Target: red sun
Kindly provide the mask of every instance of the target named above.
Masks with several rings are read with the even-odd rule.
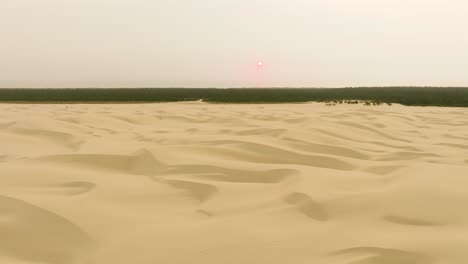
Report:
[[[263,67],[264,65],[265,64],[261,61],[258,61],[257,63],[257,67]]]

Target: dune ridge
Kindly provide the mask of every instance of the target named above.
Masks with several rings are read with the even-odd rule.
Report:
[[[0,104],[0,263],[24,264],[96,264],[159,263],[182,264],[254,263],[391,264],[429,264],[466,263],[468,259],[466,238],[468,215],[464,207],[468,200],[468,142],[468,111],[462,108],[342,105],[331,107],[316,103],[265,105],[255,104],[209,104],[201,102],[151,104],[20,104]]]

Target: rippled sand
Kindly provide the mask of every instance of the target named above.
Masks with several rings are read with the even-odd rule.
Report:
[[[468,263],[468,109],[452,108],[388,106],[368,107],[353,105],[325,106],[321,104],[235,105],[193,103],[114,105],[28,105],[0,104],[0,263],[101,264],[191,263],[196,264],[242,263],[269,264],[301,263],[340,264],[419,264]]]

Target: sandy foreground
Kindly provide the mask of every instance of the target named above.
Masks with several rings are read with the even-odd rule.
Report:
[[[321,104],[231,105],[195,103],[113,105],[52,105],[0,104],[0,263],[101,264],[145,264],[164,263],[219,264],[223,263],[282,264],[296,263],[303,264],[419,264],[468,263],[468,109],[456,108],[385,106],[372,107],[344,105],[328,107]]]

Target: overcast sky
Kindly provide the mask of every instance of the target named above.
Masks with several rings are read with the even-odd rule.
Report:
[[[81,86],[216,86],[221,87],[242,86],[316,86],[429,85],[468,86],[468,1],[464,0],[0,0],[0,85],[5,86]],[[258,61],[264,62],[262,68],[257,65]]]

